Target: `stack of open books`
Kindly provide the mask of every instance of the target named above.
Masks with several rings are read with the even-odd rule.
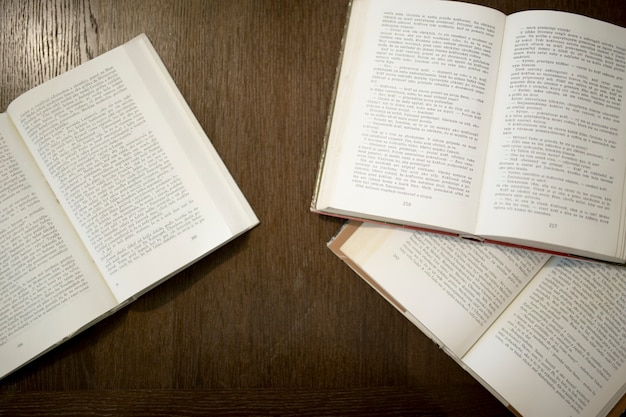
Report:
[[[330,248],[383,296],[503,402],[523,416],[602,416],[625,409],[616,405],[626,392],[626,231],[626,29],[578,15],[552,11],[528,11],[506,16],[490,8],[455,2],[354,0],[351,5],[312,211],[352,219],[329,244]]]

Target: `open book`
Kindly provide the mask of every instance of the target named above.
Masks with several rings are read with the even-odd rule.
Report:
[[[626,392],[626,267],[551,256],[542,253],[504,246],[483,244],[449,236],[368,223],[349,222],[330,243],[329,247],[375,289],[505,404],[524,417],[605,416]],[[620,409],[626,408],[626,402],[621,402]],[[619,416],[619,408],[615,408],[614,415]]]
[[[626,263],[626,95],[626,29],[585,17],[557,11],[525,11],[508,16],[487,7],[449,1],[353,0],[350,12],[338,74],[337,85],[311,211],[343,217],[372,220],[437,230],[618,263]]]
[[[159,283],[257,224],[258,220],[184,100],[146,36],[142,35],[127,43],[33,89],[14,100],[0,117],[0,359],[0,378],[4,376],[129,302]]]

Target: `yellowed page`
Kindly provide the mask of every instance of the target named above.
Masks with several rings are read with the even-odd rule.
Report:
[[[460,359],[530,280],[550,256],[543,254],[464,240],[456,237],[363,223],[358,229],[340,248],[348,261],[358,266],[367,280],[374,283],[393,299],[399,308],[430,336]]]
[[[555,257],[462,360],[489,385],[503,396],[524,416],[605,416],[626,391],[626,346],[624,342],[626,317],[626,271],[624,267]]]

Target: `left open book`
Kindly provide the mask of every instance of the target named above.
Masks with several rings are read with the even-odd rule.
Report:
[[[147,37],[140,36],[23,94],[12,102],[0,118],[0,356],[0,379],[4,376],[115,311],[174,274],[256,225],[259,221],[183,98]]]

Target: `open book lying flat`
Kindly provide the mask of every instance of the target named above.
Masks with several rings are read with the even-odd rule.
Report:
[[[257,218],[184,100],[147,38],[143,35],[25,93],[13,101],[0,117],[0,376],[4,376],[129,302],[172,275],[258,224]]]
[[[349,218],[365,219],[454,233],[560,253],[626,263],[626,29],[586,17],[563,12],[534,10],[507,15],[486,7],[450,1],[354,0],[350,11],[317,184],[311,208],[315,212]]]
[[[449,236],[367,223],[349,222],[330,243],[329,247],[366,281],[506,405],[524,417],[565,416],[594,417],[608,415],[619,416],[626,404],[626,338],[626,268],[605,263],[583,261],[498,245],[488,245]]]

